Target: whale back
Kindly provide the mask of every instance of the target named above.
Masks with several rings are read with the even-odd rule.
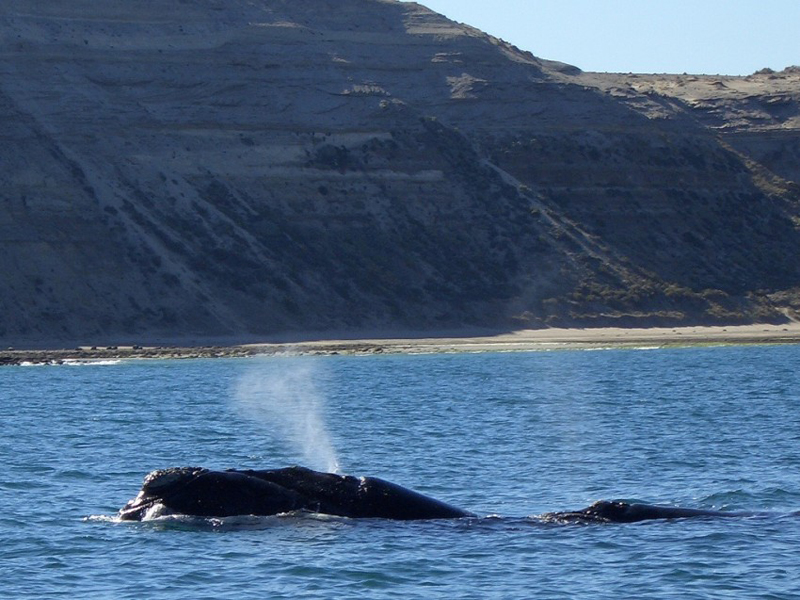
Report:
[[[696,517],[727,517],[748,516],[754,513],[730,512],[644,504],[615,500],[600,500],[586,508],[576,511],[549,513],[542,516],[546,520],[561,522],[596,523],[633,523],[650,520],[663,519],[674,519]]]
[[[127,503],[120,512],[120,520],[143,520],[151,508],[159,504],[166,512],[205,517],[223,517],[239,515],[273,515],[301,510],[350,518],[382,518],[404,520],[452,518],[466,517],[472,514],[432,498],[378,478],[345,476],[314,471],[300,466],[273,470],[239,470],[215,471],[194,467],[184,467],[151,472],[145,479],[142,489],[136,498]]]
[[[311,499],[308,510],[354,518],[384,518],[402,520],[412,520],[467,517],[473,514],[396,484],[375,477],[357,477],[318,472],[300,466],[275,470],[246,472],[294,491]]]

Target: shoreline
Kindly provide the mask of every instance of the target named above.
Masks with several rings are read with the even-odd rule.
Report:
[[[439,337],[385,337],[380,335],[349,339],[331,335],[330,339],[211,345],[188,345],[79,346],[69,349],[9,349],[0,351],[0,365],[76,364],[134,359],[177,359],[228,358],[285,355],[352,355],[481,352],[500,352],[648,347],[653,348],[710,345],[775,344],[800,344],[800,322],[778,325],[705,326],[638,328],[592,328],[524,330],[492,335],[451,334]]]

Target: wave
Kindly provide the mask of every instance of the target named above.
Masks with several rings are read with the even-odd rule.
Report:
[[[61,360],[52,360],[44,362],[30,361],[21,361],[18,366],[25,367],[65,366],[108,366],[117,365],[123,362],[123,359],[65,359]]]
[[[139,521],[121,520],[118,515],[91,515],[81,520],[88,523],[110,524],[167,531],[231,532],[269,530],[279,528],[306,528],[315,533],[346,527],[417,528],[475,531],[522,530],[533,528],[547,530],[556,527],[581,528],[623,524],[627,526],[632,524],[592,519],[576,519],[574,513],[547,513],[518,517],[503,516],[495,514],[449,519],[436,519],[407,521],[390,519],[352,518],[305,511],[296,511],[267,516],[243,515],[224,517],[204,517],[180,514],[152,514]],[[755,512],[732,515],[738,521],[795,519],[800,516],[800,512]],[[654,526],[668,522],[707,522],[720,518],[712,515],[692,518],[652,519],[633,523]]]
[[[785,507],[795,507],[800,504],[800,492],[772,486],[759,489],[734,489],[715,493],[698,499],[701,505],[720,510],[745,510],[749,507],[756,506],[764,510],[777,509]]]
[[[296,511],[267,516],[247,515],[239,515],[227,517],[204,517],[167,512],[162,505],[154,505],[141,521],[121,520],[118,515],[90,515],[81,520],[87,523],[103,523],[171,530],[224,531],[259,530],[290,525],[295,526],[309,524],[335,525],[339,526],[359,521],[343,517],[306,511]],[[375,519],[367,519],[363,521],[378,521]]]
[[[117,365],[121,363],[123,359],[65,359],[62,364],[66,366],[108,366]]]

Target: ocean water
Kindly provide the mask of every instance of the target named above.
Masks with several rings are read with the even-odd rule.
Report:
[[[781,599],[800,598],[800,517],[790,514],[800,507],[800,346],[739,347],[386,356],[286,357],[3,368],[0,372],[0,598],[216,599],[271,598],[402,598]],[[276,468],[293,464],[382,477],[471,510],[482,518],[414,523],[304,516],[210,520],[163,519],[140,523],[116,522],[115,512],[139,491],[144,474],[155,468],[190,465],[214,468]],[[604,497],[704,508],[765,511],[765,516],[732,519],[706,518],[632,524],[564,525],[543,523],[530,516],[548,511],[578,509]]]

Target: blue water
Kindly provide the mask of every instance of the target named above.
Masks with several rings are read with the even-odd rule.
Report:
[[[647,350],[565,351],[526,353],[132,362],[89,366],[7,367],[0,370],[0,598],[218,599],[267,598],[570,598],[738,598],[800,599],[800,517],[787,514],[800,508],[800,345]],[[170,466],[200,465],[212,468],[274,468],[296,463],[385,478],[492,518],[418,523],[289,517],[187,523],[180,520],[120,523],[112,517],[137,492],[147,471]],[[771,511],[771,516],[736,519],[702,519],[588,526],[545,524],[526,517],[548,511],[580,508],[599,498],[619,498],[705,508]]]

